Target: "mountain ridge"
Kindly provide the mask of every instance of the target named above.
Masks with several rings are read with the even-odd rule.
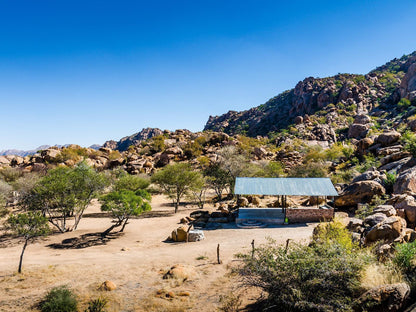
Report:
[[[299,117],[303,118],[322,110],[331,104],[347,107],[355,105],[354,110],[356,114],[371,112],[379,106],[395,104],[403,97],[415,100],[416,96],[416,76],[415,72],[416,52],[396,58],[376,68],[365,75],[357,74],[339,74],[331,77],[321,78],[308,77],[296,84],[295,88],[283,92],[261,105],[239,112],[231,110],[221,116],[210,116],[203,130],[222,131],[230,135],[239,134],[244,134],[252,137],[269,135],[274,132],[278,132],[297,122],[294,120]],[[405,75],[410,72],[409,78]]]

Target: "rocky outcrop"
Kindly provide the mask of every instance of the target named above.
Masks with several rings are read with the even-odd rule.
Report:
[[[140,131],[140,132],[133,134],[134,135],[124,137],[117,142],[112,140],[108,141],[103,144],[103,148],[104,147],[110,148],[114,150],[125,151],[131,146],[134,146],[140,144],[141,142],[156,136],[164,134],[163,133],[163,131],[157,128],[145,128]]]
[[[408,60],[406,66],[409,66],[407,71],[401,82],[399,92],[400,90],[400,95],[402,98],[406,98],[412,101],[412,100],[416,100],[416,55]]]

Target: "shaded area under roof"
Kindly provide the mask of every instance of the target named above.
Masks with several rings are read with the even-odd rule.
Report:
[[[277,195],[300,196],[338,196],[337,192],[329,178],[259,178],[237,177],[234,190],[235,194],[244,195]]]

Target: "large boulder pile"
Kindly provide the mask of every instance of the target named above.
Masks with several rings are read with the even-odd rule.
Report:
[[[363,220],[355,218],[351,218],[347,227],[353,234],[353,238],[365,245],[370,245],[376,242],[382,242],[385,244],[391,244],[395,242],[402,242],[411,240],[415,236],[410,233],[413,230],[406,228],[407,224],[405,219],[397,215],[396,209],[391,205],[379,205],[374,209],[372,214],[368,216]]]

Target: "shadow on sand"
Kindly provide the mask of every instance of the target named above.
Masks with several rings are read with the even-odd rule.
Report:
[[[105,236],[102,236],[102,231],[97,233],[90,233],[86,234],[76,237],[65,239],[60,243],[53,243],[46,246],[55,249],[79,249],[86,248],[94,246],[104,245],[111,240],[121,237],[124,233],[117,232],[115,233],[110,233]]]

